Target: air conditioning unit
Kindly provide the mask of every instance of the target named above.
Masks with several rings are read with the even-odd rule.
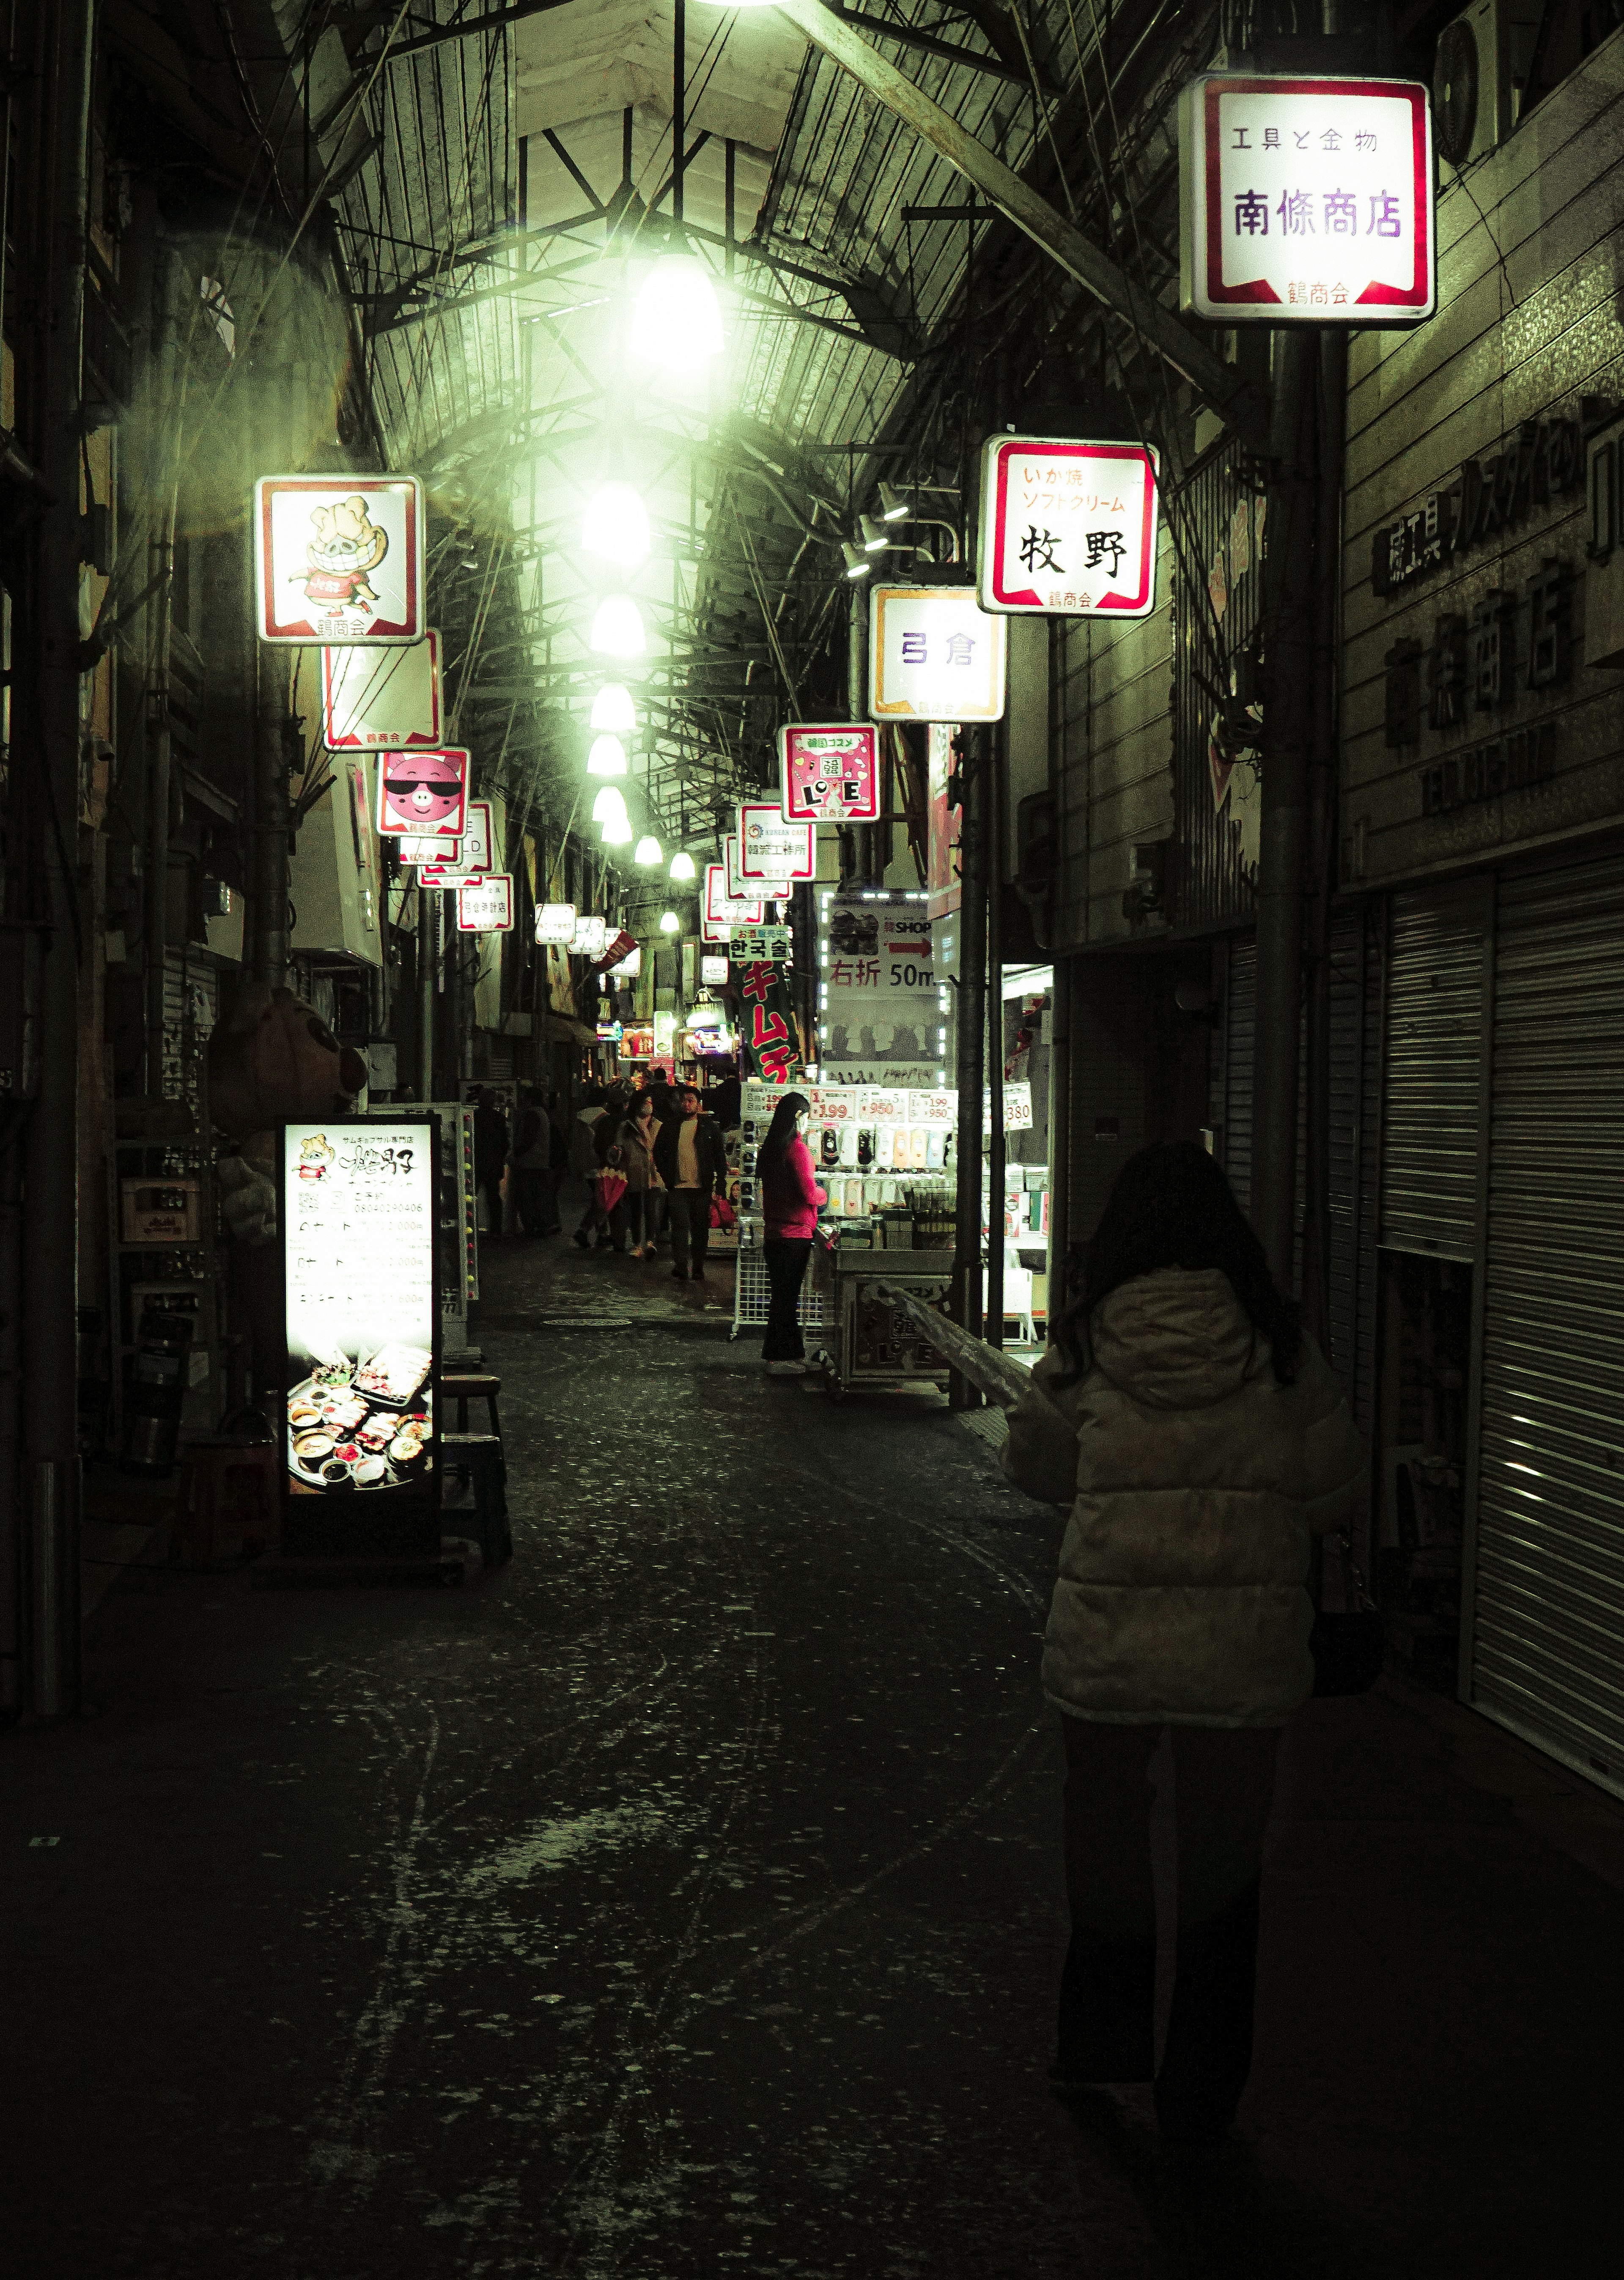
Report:
[[[1437,42],[1433,75],[1434,138],[1440,156],[1458,168],[1489,153],[1508,136],[1518,121],[1542,12],[1538,0],[1481,0],[1443,27]]]

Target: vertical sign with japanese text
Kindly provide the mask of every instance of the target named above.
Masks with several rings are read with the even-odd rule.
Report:
[[[984,445],[978,593],[984,612],[1147,617],[1154,608],[1158,458],[1149,445],[995,435]]]
[[[1389,79],[1314,79],[1212,73],[1197,77],[1181,92],[1181,297],[1182,308],[1212,322],[1343,323],[1367,327],[1417,324],[1431,315],[1435,304],[1435,194],[1428,93],[1420,83]]]
[[[1004,618],[981,612],[974,588],[907,588],[879,586],[872,589],[870,614],[870,711],[875,719],[897,718],[957,721],[989,720],[1002,718],[1005,702],[1007,641]]]
[[[801,1075],[804,1065],[786,965],[764,960],[732,964],[731,985],[739,996],[740,1075],[781,1088]]]

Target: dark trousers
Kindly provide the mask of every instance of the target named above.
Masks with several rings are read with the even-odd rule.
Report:
[[[485,1199],[487,1219],[486,1237],[489,1240],[500,1239],[503,1234],[504,1204],[502,1190],[503,1171],[499,1168],[478,1174],[477,1183]]]
[[[673,1189],[668,1191],[668,1205],[673,1259],[679,1269],[691,1265],[697,1270],[703,1270],[708,1247],[711,1196],[706,1190],[689,1189]]]
[[[761,1356],[766,1361],[804,1360],[805,1346],[798,1319],[799,1298],[812,1250],[812,1239],[768,1236],[764,1239],[763,1251],[770,1290],[770,1304]]]
[[[513,1168],[516,1216],[524,1234],[536,1236],[557,1231],[556,1205],[552,1190],[552,1176],[546,1169]]]
[[[1065,1799],[1065,1857],[1073,1932],[1062,1978],[1058,2025],[1059,2060],[1064,2072],[1089,2082],[1156,2080],[1156,2107],[1165,2130],[1175,2136],[1220,2135],[1233,2118],[1251,2067],[1262,1846],[1273,1799],[1281,1729],[1169,1727],[1174,1767],[1178,1866],[1177,1970],[1160,2073],[1152,2065],[1157,1921],[1150,1841],[1151,1763],[1164,1730],[1154,1725],[1118,1725],[1068,1716],[1062,1719],[1068,1767]]]
[[[664,1222],[666,1197],[663,1190],[628,1190],[623,1200],[627,1226],[634,1249],[646,1243],[652,1248]]]

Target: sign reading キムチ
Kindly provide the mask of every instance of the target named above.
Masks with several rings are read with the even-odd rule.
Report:
[[[1435,198],[1429,100],[1425,86],[1401,80],[1208,73],[1194,79],[1181,94],[1181,303],[1185,310],[1216,323],[1345,323],[1364,327],[1417,324],[1433,314],[1435,297]]]

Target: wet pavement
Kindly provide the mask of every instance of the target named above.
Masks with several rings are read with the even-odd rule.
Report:
[[[517,1558],[458,1591],[264,1591],[249,1574],[124,1570],[88,1625],[90,1717],[0,1739],[7,2268],[29,2280],[409,2280],[517,2274],[635,2280],[733,2273],[774,2280],[1139,2280],[1139,2276],[1590,2275],[1613,2269],[1624,1818],[1607,1800],[1452,1706],[1393,1684],[1364,1702],[1312,1705],[1291,1738],[1266,1899],[1258,2062],[1234,2145],[1218,2156],[1165,2153],[1143,2098],[1084,2114],[1055,2104],[1043,2079],[1065,1925],[1058,1836],[1060,1747],[1035,1688],[1036,1640],[1062,1519],[1007,1490],[987,1448],[930,1391],[855,1394],[837,1408],[809,1381],[765,1378],[752,1338],[729,1341],[726,1269],[704,1290],[555,1241],[489,1253],[477,1339],[502,1381]]]

